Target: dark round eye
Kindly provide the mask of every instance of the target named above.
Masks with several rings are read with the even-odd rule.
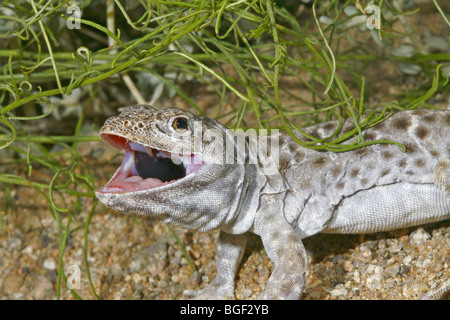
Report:
[[[173,128],[179,132],[182,133],[186,132],[188,129],[188,119],[187,119],[183,117],[178,117],[180,118],[176,118],[173,122]]]

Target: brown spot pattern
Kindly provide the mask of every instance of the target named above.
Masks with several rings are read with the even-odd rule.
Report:
[[[450,114],[447,113],[444,117],[444,125],[448,127],[450,126]]]
[[[424,115],[423,119],[425,122],[430,123],[434,123],[436,120],[436,115],[434,114],[429,114],[425,116]]]
[[[394,120],[393,123],[394,128],[398,130],[407,130],[411,125],[411,119],[408,117],[401,117],[399,118]]]
[[[321,167],[325,165],[326,161],[326,157],[322,156],[321,157],[317,157],[313,162],[313,165],[316,167]]]
[[[383,158],[388,159],[388,160],[392,158],[393,156],[393,154],[391,152],[387,151],[383,151],[382,154]]]
[[[337,178],[341,172],[342,171],[340,166],[336,166],[332,168],[332,174],[333,178]]]
[[[324,130],[329,131],[334,131],[337,127],[336,123],[331,122],[327,122],[329,123],[326,123],[323,127]]]
[[[418,159],[415,161],[415,165],[418,167],[424,167],[425,165],[425,161],[422,159]]]
[[[292,143],[289,143],[288,147],[291,154],[295,153],[297,149],[298,151],[299,147],[299,144],[294,142],[290,142]]]
[[[430,151],[431,155],[434,157],[439,157],[439,152],[435,150],[431,150],[433,151]]]
[[[357,176],[359,174],[360,170],[359,168],[353,168],[350,173],[350,176],[353,178]]]
[[[403,143],[406,148],[406,152],[409,153],[413,153],[417,151],[417,145],[409,143]]]
[[[367,154],[368,153],[368,149],[365,147],[361,147],[363,148],[359,148],[354,151],[355,153],[356,154],[360,156],[363,156]]]
[[[304,158],[304,154],[301,152],[297,152],[294,157],[296,161],[297,162],[301,162]]]
[[[365,134],[364,137],[366,141],[371,141],[376,139],[376,137],[375,133],[371,132],[369,132]]]
[[[423,126],[419,126],[415,131],[416,136],[420,139],[425,139],[429,134],[430,133],[428,128],[427,128]]]

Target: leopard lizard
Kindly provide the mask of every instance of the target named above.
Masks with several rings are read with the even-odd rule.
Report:
[[[107,119],[100,132],[101,138],[112,146],[125,151],[124,161],[109,182],[97,191],[96,196],[104,204],[116,210],[153,217],[173,226],[190,230],[205,231],[220,229],[216,252],[217,276],[205,289],[185,291],[186,296],[199,299],[215,299],[234,298],[235,278],[246,245],[247,231],[259,235],[269,258],[274,262],[274,269],[261,295],[261,299],[299,299],[305,287],[305,273],[307,258],[302,239],[320,232],[331,233],[371,233],[396,229],[450,219],[450,110],[418,110],[398,112],[379,124],[363,131],[365,141],[390,140],[401,143],[407,150],[395,144],[375,144],[351,151],[338,153],[318,151],[302,147],[287,134],[270,135],[269,141],[277,141],[278,149],[269,151],[266,160],[271,158],[271,152],[277,152],[276,170],[268,173],[267,164],[249,145],[250,139],[244,140],[246,148],[237,150],[237,135],[213,119],[197,116],[187,111],[176,108],[157,109],[148,105],[136,105],[125,109],[120,115]],[[305,128],[305,132],[320,139],[331,136],[338,127],[338,121],[332,121]],[[347,119],[343,123],[341,132],[346,132],[354,128],[353,120]],[[449,282],[439,291],[441,295],[450,287]]]

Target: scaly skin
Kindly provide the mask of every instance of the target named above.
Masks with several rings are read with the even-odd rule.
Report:
[[[364,131],[365,140],[394,140],[406,146],[407,152],[395,144],[375,144],[368,147],[342,153],[320,152],[301,147],[288,136],[279,135],[279,162],[276,174],[266,174],[260,161],[224,164],[225,152],[216,152],[214,147],[235,142],[233,134],[217,122],[206,117],[197,117],[186,111],[174,108],[158,110],[150,106],[135,106],[127,108],[120,116],[109,118],[99,133],[105,141],[128,152],[128,160],[138,151],[152,150],[150,154],[161,151],[203,159],[202,165],[188,169],[185,177],[163,184],[151,179],[144,180],[138,177],[132,161],[125,161],[123,167],[132,168],[127,171],[121,169],[109,183],[96,193],[102,203],[116,210],[155,217],[171,225],[191,230],[205,231],[221,229],[217,247],[217,276],[206,289],[184,292],[187,297],[202,299],[234,298],[234,280],[246,243],[246,232],[252,232],[260,236],[267,253],[276,266],[260,298],[267,299],[300,299],[305,285],[306,254],[301,240],[318,232],[337,233],[367,233],[390,230],[448,219],[450,215],[450,111],[438,110],[406,111],[395,114],[380,124]],[[306,132],[318,138],[328,137],[337,129],[337,122],[330,122],[306,128]],[[198,140],[203,148],[196,149],[193,141],[184,138],[195,135],[195,120],[199,123],[203,133]],[[345,120],[342,132],[350,130],[353,125],[352,120]],[[254,151],[245,148],[246,160]],[[152,188],[143,188],[144,184],[151,184]],[[211,139],[214,134],[220,138]],[[187,120],[176,123],[181,118]],[[447,287],[438,292],[446,292]]]

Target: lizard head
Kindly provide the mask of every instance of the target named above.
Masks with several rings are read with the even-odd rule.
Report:
[[[120,115],[108,119],[100,131],[100,138],[111,146],[124,151],[125,155],[121,165],[108,183],[96,192],[97,198],[104,204],[116,210],[152,216],[172,225],[193,230],[212,230],[234,220],[244,182],[245,171],[243,164],[227,163],[225,156],[225,141],[229,138],[227,129],[214,120],[204,117],[197,117],[187,111],[175,108],[168,108],[160,110],[148,105],[138,105],[126,108]]]

